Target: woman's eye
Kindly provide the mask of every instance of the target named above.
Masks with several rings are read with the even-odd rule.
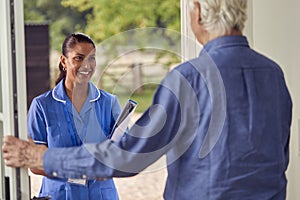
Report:
[[[89,61],[95,62],[94,61],[96,60],[95,57],[89,57]]]
[[[77,61],[82,61],[83,59],[84,58],[80,56],[76,56],[74,59]]]

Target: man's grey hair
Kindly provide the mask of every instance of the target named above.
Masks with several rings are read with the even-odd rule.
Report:
[[[247,17],[247,0],[199,0],[201,7],[201,22],[209,33],[211,33],[219,35],[223,35],[227,33],[230,33],[232,29],[239,31],[243,31]]]

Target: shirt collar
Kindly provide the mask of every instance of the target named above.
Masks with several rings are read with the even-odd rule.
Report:
[[[66,79],[64,79],[60,81],[52,91],[52,97],[57,101],[64,103],[66,103],[66,102],[68,98],[64,88],[64,80]],[[89,93],[87,98],[88,98],[90,103],[97,101],[100,98],[101,94],[98,88],[96,88],[90,81],[89,84]]]
[[[249,47],[249,44],[246,37],[241,35],[238,35],[234,36],[225,36],[219,37],[210,41],[204,45],[203,49],[207,52],[211,51],[215,49],[224,47],[229,46],[245,46]]]

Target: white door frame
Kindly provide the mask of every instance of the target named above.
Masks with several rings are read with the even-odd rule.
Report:
[[[3,131],[0,136],[7,135],[13,135],[25,139],[27,138],[27,108],[26,85],[25,49],[24,30],[23,0],[5,0],[0,2],[0,23],[3,28],[0,32],[0,55],[1,79],[3,111],[0,119],[3,123]],[[30,198],[30,191],[28,173],[28,169],[15,169],[4,166],[3,159],[1,159],[0,166],[1,184],[0,182],[1,199],[22,199],[26,200]],[[5,188],[8,188],[8,185],[5,186],[4,176],[9,179],[9,194],[6,193]]]
[[[181,36],[182,34],[181,41],[181,47],[182,60],[184,61],[197,57],[202,47],[202,45],[197,42],[194,35],[193,34],[190,25],[190,19],[189,10],[190,8],[189,3],[193,0],[181,0]],[[250,45],[253,45],[253,3],[252,1],[248,1],[248,18],[244,32],[245,36],[246,35]]]

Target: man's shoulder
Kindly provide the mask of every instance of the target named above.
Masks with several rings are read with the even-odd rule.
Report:
[[[181,73],[181,74],[186,75],[193,73],[195,70],[195,64],[198,58],[194,58],[196,59],[192,59],[184,62],[175,67],[172,71],[174,70]]]

